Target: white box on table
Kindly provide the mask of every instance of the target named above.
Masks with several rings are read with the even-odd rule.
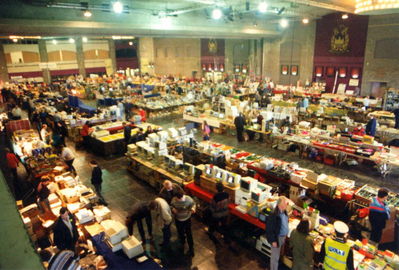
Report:
[[[136,237],[132,236],[131,236],[123,241],[122,242],[122,248],[124,252],[127,256],[130,259],[139,255],[143,253],[144,251],[142,244]]]

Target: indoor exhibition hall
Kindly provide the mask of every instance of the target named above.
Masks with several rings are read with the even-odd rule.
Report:
[[[28,0],[0,0],[0,213],[0,269],[9,270],[322,270],[399,270],[399,0]]]

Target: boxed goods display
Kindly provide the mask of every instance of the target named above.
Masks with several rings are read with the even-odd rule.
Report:
[[[341,179],[332,176],[328,176],[328,177],[322,180],[318,183],[318,189],[321,195],[322,194],[331,197],[332,197],[335,195],[335,191],[337,187],[342,181]]]
[[[73,203],[67,204],[68,211],[73,214],[77,213],[81,207],[81,203],[79,202],[75,202],[77,203]]]
[[[104,220],[112,218],[111,217],[111,212],[108,207],[104,206],[97,206],[95,207],[94,207],[93,211],[97,221],[100,222]]]
[[[144,251],[143,247],[141,243],[138,239],[133,236],[131,236],[123,241],[121,242],[123,251],[127,256],[130,259],[139,255],[143,253]]]
[[[63,199],[63,201],[67,202],[68,203],[73,203],[79,201],[79,197],[77,192],[76,189],[72,188],[66,188],[59,191],[60,195]]]
[[[108,240],[110,239],[106,239],[105,241],[109,247],[110,247],[113,252],[118,252],[116,251],[122,250],[122,243],[120,242],[114,244],[110,242],[112,241]]]
[[[92,221],[94,219],[94,215],[92,211],[84,208],[85,209],[80,209],[75,215],[79,223],[82,224]]]
[[[105,220],[100,223],[104,228],[106,238],[109,239],[109,243],[115,244],[119,243],[128,236],[128,232],[127,227],[120,223],[120,222],[113,220]]]

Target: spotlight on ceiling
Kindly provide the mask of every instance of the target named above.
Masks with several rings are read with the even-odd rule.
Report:
[[[123,6],[121,2],[117,1],[118,2],[114,2],[112,6],[113,6],[113,11],[118,14],[122,13],[123,9]]]
[[[281,19],[279,23],[282,28],[284,28],[288,27],[288,20],[284,19]]]
[[[343,14],[342,16],[342,20],[343,18],[344,20],[349,18],[348,14]]]
[[[88,10],[85,10],[83,13],[84,17],[89,18],[92,16],[92,12]]]
[[[128,44],[130,45],[128,46],[132,46],[133,44],[133,42],[131,40]]]
[[[11,40],[15,43],[19,42],[18,41],[18,40],[19,39],[15,38]]]
[[[84,43],[88,42],[88,38],[86,37],[82,37],[82,40]]]
[[[281,15],[285,10],[285,7],[283,7],[278,10],[277,11],[277,15]]]
[[[308,24],[309,23],[309,19],[307,18],[303,18],[302,21],[303,24]]]
[[[263,1],[259,3],[258,8],[259,12],[264,13],[268,10],[267,9],[268,6],[266,2]]]
[[[223,15],[222,11],[220,10],[222,9],[217,8],[213,10],[212,13],[212,18],[216,20],[219,20]]]
[[[76,41],[72,38],[69,38],[68,42],[69,40],[69,43],[74,43]]]
[[[58,43],[57,40],[52,40],[52,43],[55,45]]]

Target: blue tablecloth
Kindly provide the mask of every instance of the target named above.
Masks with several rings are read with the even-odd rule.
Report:
[[[69,95],[68,98],[68,100],[69,106],[74,107],[80,108],[79,109],[80,111],[88,113],[94,113],[96,110],[96,108],[90,106],[83,103],[78,97]]]
[[[142,263],[138,263],[135,259],[130,259],[124,254],[122,250],[115,253],[111,250],[107,244],[103,241],[104,237],[104,233],[100,233],[92,238],[93,243],[97,250],[98,254],[103,256],[108,265],[107,270],[124,270],[128,269],[147,270],[154,270],[163,269],[155,262],[150,258],[146,261]]]

